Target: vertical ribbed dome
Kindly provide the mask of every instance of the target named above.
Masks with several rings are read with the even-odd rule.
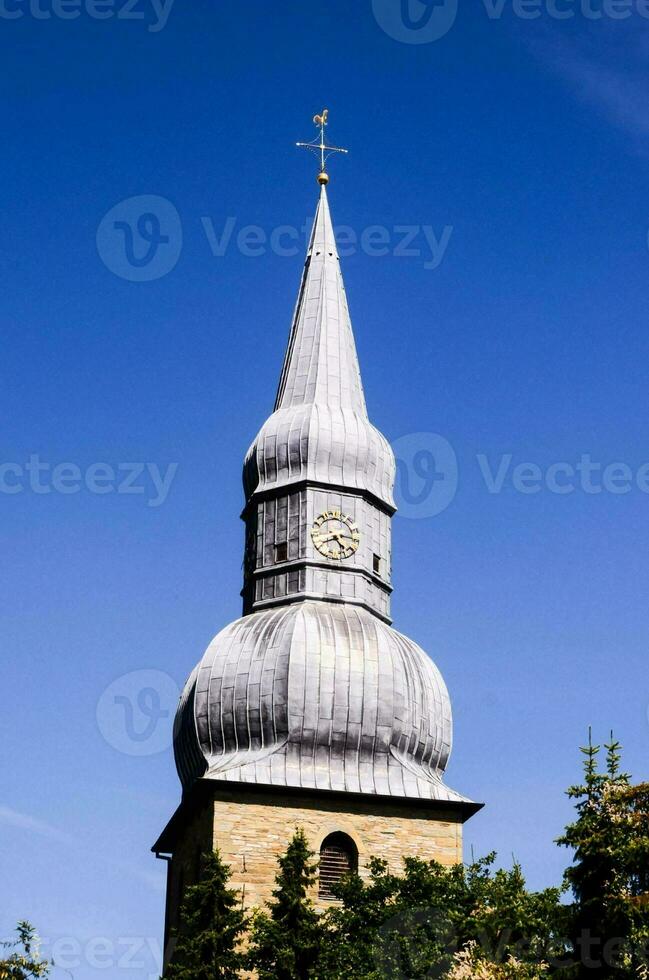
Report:
[[[440,673],[421,648],[362,608],[319,602],[304,602],[247,616],[230,625],[215,638],[187,683],[176,720],[175,749],[178,768],[185,787],[202,775],[235,781],[439,800],[462,799],[441,782],[451,749],[452,731],[450,700]]]
[[[385,438],[368,420],[351,409],[318,404],[306,404],[277,410],[267,420],[249,450],[244,463],[244,491],[248,500],[253,493],[286,487],[306,480],[319,483],[339,485],[369,493],[394,510],[393,490],[395,477],[395,461],[393,451]]]

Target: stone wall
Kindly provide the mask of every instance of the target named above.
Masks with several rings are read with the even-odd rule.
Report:
[[[270,898],[277,869],[277,857],[284,852],[297,827],[303,827],[312,849],[318,854],[323,840],[331,833],[339,831],[346,833],[355,841],[359,854],[359,871],[365,878],[367,861],[372,857],[380,857],[388,861],[391,871],[401,871],[403,856],[414,856],[450,865],[462,861],[462,825],[455,814],[442,812],[436,807],[416,807],[378,799],[345,801],[345,809],[341,810],[341,799],[327,799],[326,794],[293,796],[288,789],[283,796],[261,792],[249,793],[243,797],[234,789],[231,794],[220,790],[213,802],[213,843],[233,872],[232,885],[244,892],[245,907],[260,905]]]
[[[254,787],[221,786],[212,788],[199,805],[184,813],[174,831],[173,855],[168,872],[165,959],[166,964],[174,948],[169,932],[178,923],[178,911],[184,889],[196,881],[201,854],[216,847],[232,872],[231,886],[240,891],[246,909],[263,906],[271,897],[277,870],[277,857],[284,852],[297,827],[303,828],[317,858],[323,840],[332,833],[343,832],[353,839],[358,850],[360,875],[367,878],[367,863],[372,856],[387,860],[391,871],[400,873],[404,856],[432,859],[449,866],[462,860],[462,816],[460,812],[439,804],[346,794],[308,793],[287,789],[280,793]],[[313,897],[319,907],[327,907],[328,902],[318,899],[316,886]]]

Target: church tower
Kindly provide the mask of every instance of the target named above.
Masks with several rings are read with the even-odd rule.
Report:
[[[248,451],[244,462],[245,520],[243,617],[218,633],[189,678],[179,704],[174,731],[175,758],[184,791],[181,804],[153,849],[169,861],[166,937],[176,922],[183,889],[197,878],[200,854],[218,846],[248,907],[263,904],[272,894],[277,856],[284,851],[296,827],[302,827],[320,860],[319,901],[329,901],[331,884],[348,868],[363,870],[370,856],[385,858],[396,872],[406,854],[451,864],[462,860],[462,824],[480,808],[448,787],[443,779],[452,743],[451,706],[446,686],[434,663],[415,642],[391,628],[390,609],[395,460],[388,441],[369,421],[327,195],[328,176],[324,172],[324,115],[320,120],[320,195],[274,407]]]

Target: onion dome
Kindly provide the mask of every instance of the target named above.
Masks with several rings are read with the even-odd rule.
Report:
[[[349,605],[307,601],[244,616],[218,634],[191,676],[182,696],[175,726],[175,751],[178,770],[185,789],[201,776],[240,782],[450,801],[463,800],[441,781],[451,750],[452,732],[451,709],[447,689],[436,666],[419,646],[364,609]]]

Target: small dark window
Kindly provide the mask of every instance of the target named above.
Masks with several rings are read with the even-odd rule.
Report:
[[[381,557],[375,553],[373,556],[373,570],[375,574],[380,574],[381,570]]]
[[[275,546],[275,560],[278,562],[283,562],[287,560],[288,556],[288,546],[286,542],[282,542]]]
[[[335,899],[331,889],[347,873],[356,871],[358,866],[358,853],[355,843],[348,835],[341,833],[335,833],[328,836],[323,842],[320,849],[319,878],[319,897],[327,899]]]

